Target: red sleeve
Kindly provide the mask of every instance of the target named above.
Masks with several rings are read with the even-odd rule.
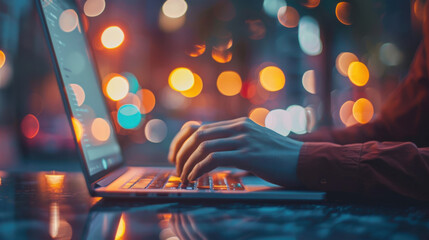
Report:
[[[410,142],[401,143],[391,142],[373,142],[344,145],[339,145],[331,143],[312,143],[308,142],[304,144],[301,150],[297,168],[298,179],[309,189],[324,191],[343,192],[356,193],[371,196],[380,196],[392,192],[398,194],[420,200],[429,200],[429,188],[427,185],[429,182],[429,147],[425,148],[419,148],[414,144]]]

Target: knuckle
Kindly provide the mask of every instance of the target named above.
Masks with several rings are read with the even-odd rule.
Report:
[[[195,141],[198,142],[202,142],[204,140],[205,130],[201,129],[198,129],[195,133]]]
[[[199,146],[198,148],[200,153],[204,154],[205,153],[209,151],[209,143],[207,142],[202,142]]]

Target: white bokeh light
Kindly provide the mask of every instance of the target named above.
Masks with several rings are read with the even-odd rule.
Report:
[[[281,135],[286,136],[288,136],[291,130],[292,125],[290,113],[285,110],[281,109],[276,109],[271,111],[267,114],[267,115],[265,119],[265,126]]]

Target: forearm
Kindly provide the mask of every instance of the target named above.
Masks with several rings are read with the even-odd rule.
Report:
[[[298,180],[309,189],[325,191],[356,193],[364,195],[382,195],[385,193],[394,193],[420,200],[429,200],[429,189],[426,185],[429,181],[429,148],[417,148],[413,143],[373,142],[359,144],[340,145],[329,143],[305,143],[301,149],[297,169]]]

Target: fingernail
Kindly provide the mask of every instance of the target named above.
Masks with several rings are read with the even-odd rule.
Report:
[[[194,174],[192,173],[188,175],[188,180],[190,181],[194,181]]]

